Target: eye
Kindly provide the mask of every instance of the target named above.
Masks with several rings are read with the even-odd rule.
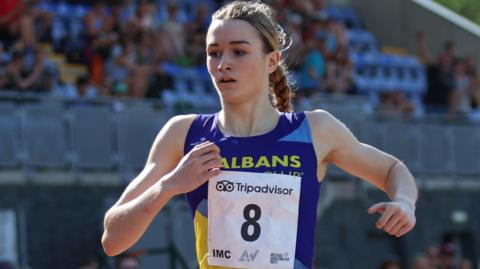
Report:
[[[208,56],[211,57],[216,58],[214,57],[218,57],[222,54],[220,52],[216,51],[210,51],[209,53],[208,51]]]
[[[245,55],[246,53],[245,51],[238,49],[236,49],[233,51],[234,55],[241,56]]]

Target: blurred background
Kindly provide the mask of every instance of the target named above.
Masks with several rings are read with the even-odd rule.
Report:
[[[169,117],[182,113],[207,113],[219,110],[219,102],[205,66],[205,34],[212,14],[224,1],[95,0],[0,0],[0,268],[66,269],[123,268],[197,268],[191,214],[183,196],[175,197],[157,217],[142,239],[120,258],[105,257],[100,244],[104,213],[118,198],[128,182],[142,169],[154,137]],[[267,2],[277,10],[276,18],[294,42],[285,56],[296,88],[295,110],[325,109],[343,121],[360,140],[393,154],[405,162],[415,175],[420,191],[415,229],[399,240],[375,229],[376,216],[369,216],[366,211],[371,204],[386,199],[384,194],[335,167],[330,168],[322,189],[318,209],[315,268],[462,269],[480,268],[480,83],[477,67],[480,62],[480,0],[271,0]]]

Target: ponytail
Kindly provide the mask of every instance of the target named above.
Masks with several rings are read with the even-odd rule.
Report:
[[[290,112],[293,110],[292,107],[291,100],[293,96],[292,90],[288,82],[288,79],[285,71],[285,67],[283,63],[281,63],[274,72],[270,74],[270,81],[273,88],[272,90],[273,100],[272,100],[275,107],[281,112]]]

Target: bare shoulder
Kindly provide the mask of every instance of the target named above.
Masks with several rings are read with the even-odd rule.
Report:
[[[307,118],[313,135],[326,139],[324,138],[334,137],[337,132],[347,131],[344,124],[328,112],[321,109],[310,111],[306,111],[305,114]]]
[[[177,115],[173,117],[166,123],[165,127],[176,131],[186,132],[187,132],[191,124],[197,115],[195,114],[189,114],[187,115]]]
[[[305,112],[305,114],[309,122],[312,135],[312,139],[317,153],[317,159],[322,160],[325,162],[330,162],[333,153],[342,148],[354,148],[358,143],[358,141],[350,131],[343,123],[328,112],[324,110],[319,109],[317,110]]]
[[[165,125],[160,131],[157,138],[164,138],[173,139],[184,140],[190,126],[196,116],[195,114],[191,114],[187,115],[177,115],[169,119]]]
[[[149,162],[157,160],[165,160],[165,155],[166,155],[175,159],[181,158],[183,155],[183,148],[185,139],[189,129],[192,123],[196,116],[195,114],[191,114],[187,115],[177,115],[168,120],[158,134],[152,146],[148,160]],[[164,158],[160,158],[162,154]]]

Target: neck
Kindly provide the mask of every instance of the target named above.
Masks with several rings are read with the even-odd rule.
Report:
[[[270,103],[267,98],[266,101],[244,104],[222,104],[223,109],[219,113],[219,126],[225,134],[236,136],[251,136],[263,134],[271,130],[277,125],[280,114]]]

